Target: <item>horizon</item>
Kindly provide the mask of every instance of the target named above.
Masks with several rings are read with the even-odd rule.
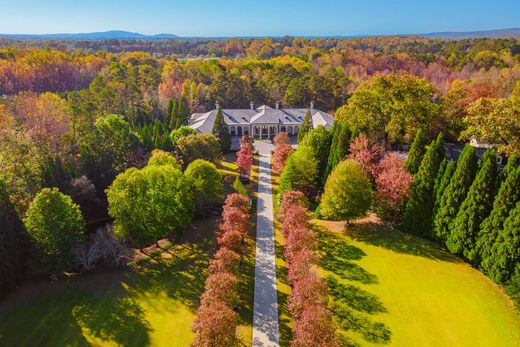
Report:
[[[447,32],[468,32],[520,28],[520,4],[509,0],[497,0],[490,9],[489,2],[464,0],[454,3],[447,0],[440,0],[434,4],[400,0],[391,4],[381,0],[361,3],[349,1],[325,0],[320,3],[290,0],[279,3],[273,1],[236,3],[231,0],[213,2],[202,0],[188,4],[179,0],[153,0],[144,5],[135,0],[130,0],[123,6],[111,2],[96,0],[85,3],[71,3],[64,0],[53,0],[42,3],[35,0],[29,0],[19,3],[13,0],[7,0],[0,15],[0,33],[7,35],[41,35],[123,31],[147,35],[170,34],[182,37],[330,37],[393,36]]]

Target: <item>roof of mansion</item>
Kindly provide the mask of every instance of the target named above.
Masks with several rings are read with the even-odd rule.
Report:
[[[295,108],[291,109],[281,108],[274,108],[264,105],[258,108],[242,109],[222,109],[223,116],[225,121],[228,126],[237,125],[301,125],[308,109],[304,108]],[[206,113],[194,113],[190,118],[190,127],[197,130],[201,133],[210,133],[213,127],[217,111],[215,109]],[[333,117],[329,114],[312,108],[311,111],[313,126],[323,125],[328,129],[333,125]]]

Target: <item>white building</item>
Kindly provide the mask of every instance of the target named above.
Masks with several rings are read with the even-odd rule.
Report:
[[[269,138],[273,137],[280,132],[285,132],[290,135],[297,135],[306,114],[307,108],[284,109],[280,107],[278,102],[274,109],[266,105],[256,108],[252,102],[250,109],[222,109],[223,116],[226,123],[232,136],[250,135],[256,138]],[[205,113],[195,113],[190,117],[189,126],[201,133],[211,133],[217,112],[218,104],[215,109]],[[312,102],[310,106],[313,126],[324,125],[328,130],[332,126],[334,118],[329,114],[315,109]]]

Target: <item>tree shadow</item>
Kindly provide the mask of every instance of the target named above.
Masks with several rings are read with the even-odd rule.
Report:
[[[366,243],[372,245],[385,248],[398,253],[413,255],[432,259],[453,262],[460,262],[460,260],[441,248],[436,244],[432,242],[410,234],[405,233],[390,227],[386,227],[379,223],[369,222],[363,222],[348,226],[345,231],[348,236],[357,241]]]
[[[277,281],[279,282],[277,286],[277,296],[279,315],[279,330],[280,344],[286,346],[284,345],[289,345],[292,338],[292,329],[290,325],[291,321],[287,302],[288,298],[288,294],[283,292],[278,288],[280,288],[280,284],[284,286],[289,287],[287,279],[288,273],[288,267],[280,264],[276,264]],[[275,251],[277,259],[284,259],[284,246],[279,242],[275,239]]]

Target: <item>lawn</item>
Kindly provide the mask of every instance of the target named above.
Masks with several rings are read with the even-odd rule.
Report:
[[[435,346],[520,346],[520,319],[512,304],[499,287],[475,269],[426,240],[384,227],[373,218],[369,218],[347,227],[341,222],[315,222],[315,229],[318,236],[322,261],[322,275],[327,279],[331,301],[330,305],[345,337],[354,345]]]
[[[194,221],[185,233],[183,240],[154,258],[135,262],[128,269],[99,268],[90,273],[52,280],[43,278],[24,283],[14,294],[0,302],[0,346],[149,346],[188,346],[194,337],[191,328],[207,274],[208,263],[213,255],[218,224],[218,215]],[[250,254],[245,260],[240,282],[241,305],[238,309],[242,321],[237,333],[247,346],[251,344],[254,277],[254,225],[251,225]],[[219,167],[225,177],[226,193],[232,192],[229,186],[236,173],[232,154]],[[248,187],[252,197],[256,197],[257,165],[254,166],[252,183]]]

